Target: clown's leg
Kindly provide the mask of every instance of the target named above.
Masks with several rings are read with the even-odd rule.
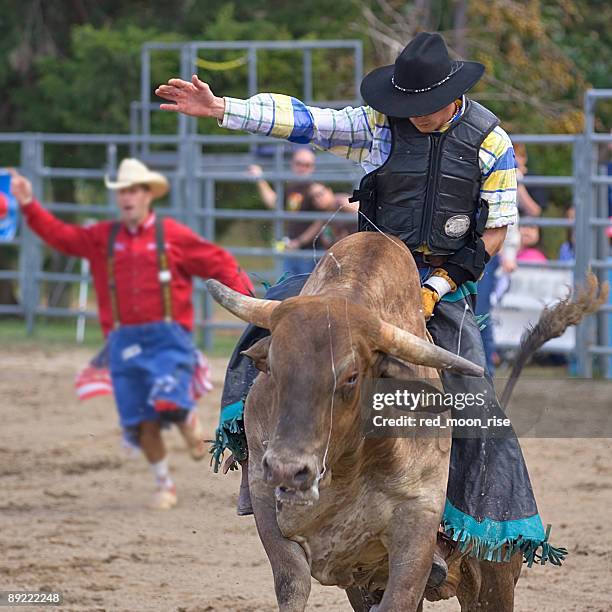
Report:
[[[139,443],[154,475],[156,484],[156,490],[151,507],[155,509],[169,509],[177,504],[176,488],[170,476],[168,465],[166,449],[161,434],[161,427],[159,422],[153,421],[143,421],[139,427]]]
[[[192,409],[189,413],[186,419],[182,422],[177,423],[180,433],[185,441],[190,454],[193,459],[197,461],[201,460],[208,454],[208,450],[204,440],[204,433],[196,410]]]

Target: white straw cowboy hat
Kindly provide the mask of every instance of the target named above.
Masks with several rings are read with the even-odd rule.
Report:
[[[125,158],[120,164],[117,173],[116,181],[111,181],[108,176],[105,176],[105,184],[108,189],[115,190],[121,189],[137,185],[147,185],[150,189],[154,198],[159,198],[165,195],[169,190],[169,185],[168,181],[162,174],[149,170],[149,168],[139,160],[132,158]]]

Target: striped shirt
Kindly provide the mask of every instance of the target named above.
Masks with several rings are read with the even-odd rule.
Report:
[[[281,138],[294,143],[309,144],[360,164],[365,172],[370,172],[381,166],[389,156],[391,148],[391,131],[387,117],[368,106],[348,107],[341,110],[327,109],[307,106],[296,98],[280,94],[262,93],[245,100],[225,96],[225,111],[223,120],[218,123],[222,127]],[[489,203],[489,214],[485,228],[495,228],[517,223],[517,186],[514,151],[509,136],[499,125],[484,139],[479,152],[479,162],[482,174],[481,197]],[[461,99],[454,117],[440,129],[444,131],[460,118],[465,108],[465,99]]]

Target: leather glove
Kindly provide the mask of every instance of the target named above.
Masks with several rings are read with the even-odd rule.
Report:
[[[429,278],[425,282],[422,288],[422,308],[425,320],[430,320],[435,306],[440,300],[442,296],[449,292],[455,291],[457,287],[456,283],[451,279],[446,270],[442,268],[437,268]]]
[[[426,321],[430,319],[432,315],[435,305],[440,301],[441,297],[435,290],[425,286],[421,287],[422,310],[424,317]]]

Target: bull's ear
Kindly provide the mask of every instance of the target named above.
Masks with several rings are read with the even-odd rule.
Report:
[[[417,371],[413,365],[405,363],[394,357],[382,352],[375,366],[375,376],[382,378],[390,378],[402,380],[414,380],[417,376]]]
[[[258,369],[263,372],[268,372],[268,364],[267,359],[271,340],[271,336],[267,336],[258,341],[245,351],[242,351],[240,354],[250,358]]]

